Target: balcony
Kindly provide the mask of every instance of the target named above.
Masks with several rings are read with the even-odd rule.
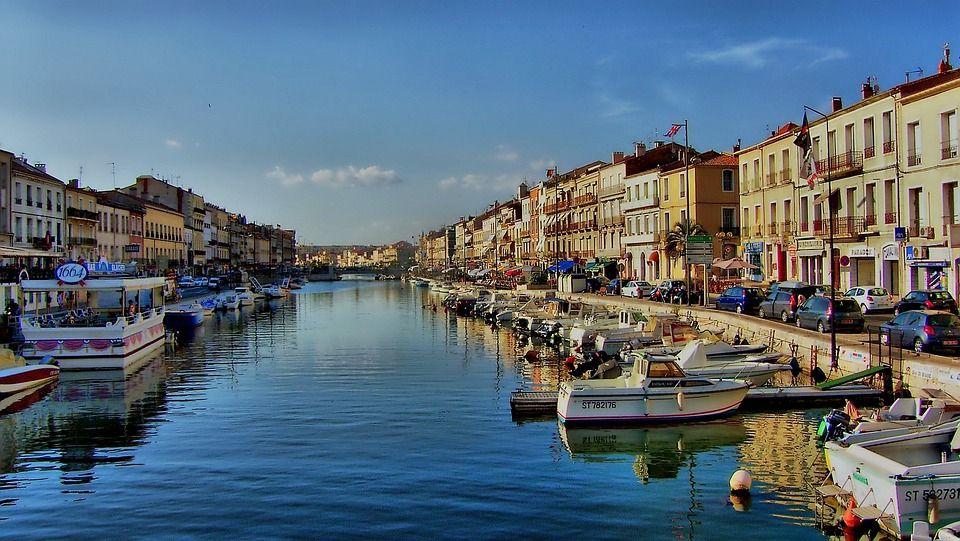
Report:
[[[951,141],[946,141],[942,142],[941,157],[943,160],[955,158],[958,156],[958,149],[956,140]]]
[[[654,194],[645,197],[641,197],[637,202],[641,208],[646,207],[655,207],[659,206],[660,200],[658,194]]]
[[[95,238],[83,237],[68,237],[68,244],[72,246],[97,246],[97,241]]]
[[[864,148],[863,153],[864,155],[864,159],[868,159],[874,157],[875,155],[875,146],[869,146]]]
[[[862,158],[862,153],[858,151],[849,151],[816,162],[819,175],[824,180],[828,177],[835,179],[842,178],[854,174],[861,173],[863,169]]]
[[[624,226],[624,217],[621,215],[617,215],[615,216],[610,216],[601,218],[600,222],[600,226],[605,227]]]
[[[83,209],[72,207],[67,207],[67,217],[72,218],[97,222],[99,218],[96,212],[91,211]]]
[[[916,149],[912,149],[908,152],[907,161],[909,166],[916,166],[921,165],[922,160],[920,151]]]
[[[16,203],[14,204],[22,204],[23,202],[22,198],[17,197],[19,198],[15,198],[14,202]]]
[[[618,195],[624,192],[624,185],[617,185],[615,186],[611,186],[600,188],[598,192],[598,197],[603,198]]]
[[[202,216],[206,213],[204,208],[202,207],[195,207],[197,206],[193,207],[193,212],[198,214]]]
[[[594,194],[589,194],[589,193],[577,197],[573,199],[573,205],[574,207],[587,205],[591,204],[595,204],[597,201],[597,196]]]
[[[777,176],[775,172],[765,174],[765,186],[771,187],[775,185],[777,181]]]
[[[55,243],[55,239],[51,239],[49,243],[45,237],[30,237],[29,240],[33,248],[40,250],[50,250]]]
[[[763,226],[761,225],[755,225],[753,229],[754,236],[758,237],[763,235]]]
[[[773,236],[777,236],[778,234],[778,224],[775,222],[767,225],[768,235]]]
[[[889,212],[884,214],[884,224],[893,224],[897,223],[897,213],[893,212]]]
[[[872,227],[877,225],[877,215],[875,214],[867,214],[864,221],[866,227]]]
[[[561,211],[566,210],[571,207],[570,201],[567,200],[545,205],[544,209],[544,213],[549,214],[554,214]]]
[[[721,226],[718,231],[719,233],[728,234],[733,237],[740,237],[740,228],[737,226]]]
[[[778,174],[778,178],[779,182],[784,183],[788,183],[792,182],[792,168],[785,168],[780,170]]]
[[[865,219],[862,217],[840,217],[833,219],[833,235],[834,239],[842,240],[847,239],[856,239],[865,231]],[[814,220],[814,235],[829,235],[830,233],[828,220]]]
[[[783,236],[792,236],[793,234],[794,222],[787,220],[789,221],[784,221],[780,222],[780,234]]]
[[[883,153],[886,154],[894,152],[895,148],[895,142],[893,141],[888,141],[883,143]]]
[[[810,222],[808,221],[803,221],[799,222],[799,230],[805,232],[809,231],[810,229]]]

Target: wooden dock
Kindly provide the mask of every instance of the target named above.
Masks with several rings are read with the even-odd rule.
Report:
[[[759,410],[766,409],[778,409],[809,406],[843,406],[845,399],[849,399],[858,405],[878,402],[882,397],[882,391],[863,384],[847,384],[824,390],[811,386],[781,387],[757,387],[749,389],[741,409]],[[528,391],[518,390],[511,393],[510,404],[512,413],[516,416],[541,416],[556,413],[557,391]]]

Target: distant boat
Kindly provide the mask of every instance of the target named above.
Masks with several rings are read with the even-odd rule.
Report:
[[[194,303],[190,305],[181,305],[176,308],[166,310],[164,317],[164,324],[171,327],[193,327],[202,325],[205,315],[205,308],[199,303]]]
[[[218,296],[216,302],[217,302],[216,309],[222,311],[236,311],[240,306],[240,301],[235,292],[229,292]]]
[[[241,286],[235,288],[235,294],[239,301],[241,306],[252,306],[254,303],[254,295],[248,287]]]

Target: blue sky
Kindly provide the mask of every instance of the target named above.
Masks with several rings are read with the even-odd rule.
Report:
[[[85,186],[112,188],[111,162],[115,162],[118,186],[150,171],[195,189],[212,201],[262,222],[296,227],[303,243],[378,243],[402,240],[508,197],[524,177],[535,182],[551,162],[564,170],[632,148],[632,142],[658,140],[671,122],[689,119],[692,146],[729,150],[738,138],[749,145],[782,122],[800,120],[803,104],[827,108],[832,95],[854,103],[864,77],[875,75],[883,89],[901,82],[907,69],[934,73],[946,40],[960,53],[960,14],[953,3],[926,2],[908,10],[903,3],[724,3],[456,2],[0,2],[5,23],[1,32],[0,147],[24,155],[64,180],[80,175]]]

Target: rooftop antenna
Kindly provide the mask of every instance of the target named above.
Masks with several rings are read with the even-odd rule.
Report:
[[[116,163],[114,162],[108,162],[111,166],[112,179],[113,183],[113,189],[115,190],[117,186],[116,185]]]
[[[83,166],[82,163],[79,167],[79,170],[78,181],[82,181],[83,170]]]
[[[906,82],[910,82],[910,78],[911,74],[917,74],[918,78],[922,78],[923,74],[923,69],[922,67],[918,67],[914,70],[906,71],[905,74],[905,78]]]

